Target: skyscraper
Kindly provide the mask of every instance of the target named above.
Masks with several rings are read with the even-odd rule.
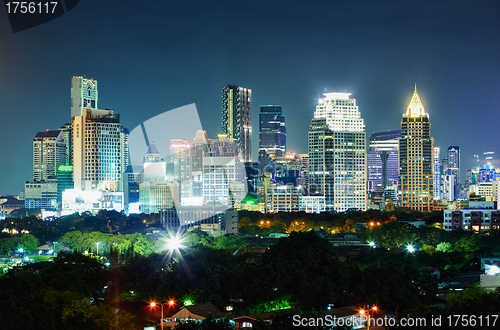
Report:
[[[260,107],[259,122],[259,150],[267,150],[271,158],[280,157],[284,157],[286,150],[286,135],[285,118],[282,114],[282,107],[278,105],[265,105]]]
[[[110,110],[82,109],[82,115],[74,116],[72,124],[73,154],[73,170],[75,189],[90,190],[113,191],[120,191],[121,177],[125,163],[124,149],[122,145],[126,139],[121,135],[126,133],[120,122],[119,115]]]
[[[72,77],[71,94],[71,117],[78,116],[82,116],[82,109],[86,108],[89,109],[98,109],[97,106],[98,97],[97,82],[96,80],[79,77]]]
[[[433,187],[434,191],[433,194],[433,199],[436,200],[440,200],[441,198],[441,177],[440,154],[440,148],[438,147],[434,147],[433,151],[434,153],[433,158],[434,156],[433,162],[434,166],[433,181]]]
[[[174,172],[175,180],[179,182],[180,192],[181,199],[186,198],[192,197],[192,169],[191,146],[187,139],[171,139],[170,150],[171,161],[174,165]]]
[[[454,175],[454,195],[457,199],[460,195],[461,184],[460,177],[460,150],[459,146],[448,146],[448,168],[447,175]]]
[[[360,115],[355,99],[349,99],[350,93],[326,93],[319,101],[310,126],[308,147],[309,153],[309,195],[325,196],[327,210],[345,211],[349,209],[366,210],[366,136],[364,122]]]
[[[66,158],[66,146],[63,133],[59,131],[38,132],[33,141],[33,181],[46,181],[50,178],[55,180],[57,177],[57,170],[59,166],[65,164]]]
[[[434,140],[430,135],[430,123],[428,114],[425,111],[417,92],[415,84],[415,90],[406,112],[403,116],[401,123],[401,137],[399,141],[399,198],[401,206],[421,211],[432,211],[433,207],[433,154]]]
[[[71,165],[72,163],[72,124],[73,123],[69,122],[58,128],[58,131],[61,131],[63,135],[65,141],[66,147],[66,158],[64,162],[65,165]]]
[[[229,139],[233,139],[238,146],[244,162],[250,162],[252,157],[252,152],[251,143],[252,137],[251,114],[251,89],[244,88],[233,85],[229,85],[222,88],[222,133],[226,135]]]
[[[368,190],[372,195],[372,200],[373,202],[375,193],[381,195],[385,190],[387,186],[393,186],[397,190],[398,182],[398,140],[401,136],[401,130],[394,130],[390,131],[376,132],[370,136],[369,151],[367,154],[367,176]],[[393,203],[397,204],[397,201],[393,199]]]

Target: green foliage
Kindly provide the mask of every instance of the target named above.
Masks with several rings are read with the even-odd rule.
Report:
[[[409,224],[395,221],[383,224],[379,226],[375,226],[370,232],[371,240],[375,241],[377,245],[382,247],[389,248],[405,246],[408,244],[412,244],[416,242],[418,237],[415,231],[416,228]]]
[[[500,305],[500,292],[498,288],[494,291],[487,291],[486,289],[478,288],[470,288],[448,295],[446,307],[452,314],[482,315],[498,314],[498,308]]]
[[[323,308],[330,303],[340,303],[345,301],[349,282],[349,274],[346,266],[337,259],[336,254],[330,243],[313,232],[292,233],[288,238],[281,239],[279,243],[266,251],[262,257],[262,268],[257,280],[253,284],[254,289],[258,287],[262,290],[259,294],[262,301],[273,301],[289,295],[292,304],[296,304],[301,308]]]
[[[69,304],[63,308],[62,315],[62,321],[65,329],[78,330],[86,330],[93,329],[98,330],[102,329],[109,330],[119,329],[130,330],[137,329],[133,317],[128,313],[122,311],[116,312],[106,305],[100,304],[91,304],[87,298],[82,300],[74,300]]]
[[[286,296],[280,297],[274,300],[268,301],[263,302],[252,307],[248,309],[248,314],[257,314],[267,312],[292,308],[291,297],[289,294],[288,296]]]
[[[411,308],[419,302],[420,288],[423,278],[419,270],[418,263],[413,255],[404,253],[406,254],[387,254],[386,259],[371,265],[363,269],[356,266],[352,269],[351,289],[357,297],[366,297],[366,305],[378,304],[386,309],[394,310],[395,308],[402,309]]]
[[[184,235],[184,244],[189,248],[204,247],[208,247],[218,249],[225,249],[235,251],[235,250],[248,248],[251,246],[243,240],[245,239],[241,236],[229,235],[223,235],[216,237],[211,237],[206,233],[200,230],[196,229],[188,232]]]
[[[432,246],[424,244],[420,250],[420,251],[431,254],[436,252],[436,248]]]
[[[133,247],[133,252],[143,255],[147,255],[153,253],[155,250],[157,242],[151,238],[138,233],[123,235],[106,234],[99,232],[93,232],[83,233],[79,231],[73,231],[65,234],[60,240],[60,242],[69,245],[74,250],[82,252],[85,251],[97,253],[97,243],[99,243],[99,255],[109,253],[111,247],[119,253],[120,255],[130,251],[131,247]]]
[[[0,239],[0,254],[6,255],[10,255],[12,254],[21,248],[23,248],[26,253],[33,253],[36,249],[38,247],[39,243],[38,239],[34,236],[30,234],[23,234],[12,237]]]
[[[452,251],[453,248],[451,243],[447,242],[442,242],[438,244],[436,248],[436,251],[443,252],[448,252]]]

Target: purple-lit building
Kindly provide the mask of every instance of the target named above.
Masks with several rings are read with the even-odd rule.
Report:
[[[367,189],[369,197],[372,201],[382,196],[388,186],[393,186],[397,192],[398,180],[398,140],[401,136],[401,130],[388,130],[390,131],[376,132],[370,136],[369,149],[367,156]],[[396,196],[386,197],[385,200],[392,199],[396,205],[397,201],[393,199]]]

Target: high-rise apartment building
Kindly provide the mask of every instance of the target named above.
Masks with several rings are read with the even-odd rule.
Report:
[[[280,157],[284,157],[286,150],[286,135],[285,118],[282,114],[282,107],[278,105],[265,105],[260,107],[259,122],[259,150],[267,150],[271,158]]]
[[[71,117],[77,116],[81,116],[83,108],[90,109],[98,109],[97,106],[98,97],[97,80],[89,79],[81,77],[72,77],[71,94]]]
[[[65,164],[66,158],[66,144],[64,138],[63,133],[59,131],[38,132],[33,141],[33,181],[46,181],[49,179],[57,179],[57,170],[59,166]]]
[[[424,111],[424,107],[420,99],[415,85],[415,90],[406,112],[403,116],[401,123],[401,137],[399,141],[399,198],[401,206],[420,211],[433,211],[433,166],[434,168],[433,155],[434,140],[430,134],[430,126],[429,115]]]
[[[309,153],[309,195],[325,196],[326,210],[335,210],[341,212],[352,209],[366,210],[366,136],[364,122],[360,115],[355,99],[349,99],[350,93],[326,93],[319,101],[310,126],[308,147]]]
[[[229,85],[222,88],[222,133],[226,135],[230,139],[234,140],[239,147],[242,159],[245,162],[250,162],[252,157],[252,150],[251,146],[252,138],[251,111],[251,89],[244,88],[233,85]]]
[[[126,134],[126,132],[120,123],[119,115],[110,110],[82,109],[82,114],[78,116],[73,116],[72,128],[73,150],[73,170],[75,189],[89,190],[114,191],[121,191],[121,176],[124,171],[123,167],[126,163],[124,158],[128,158],[128,155],[124,155],[124,146],[121,145],[127,140],[121,135]]]

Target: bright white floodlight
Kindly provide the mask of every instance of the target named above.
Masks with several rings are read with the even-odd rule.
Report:
[[[184,249],[185,247],[183,244],[184,238],[179,233],[175,233],[175,234],[170,233],[168,238],[165,240],[167,241],[166,246],[169,253],[179,252],[180,249]]]
[[[408,245],[407,248],[408,252],[413,253],[415,252],[415,249],[412,245]]]

